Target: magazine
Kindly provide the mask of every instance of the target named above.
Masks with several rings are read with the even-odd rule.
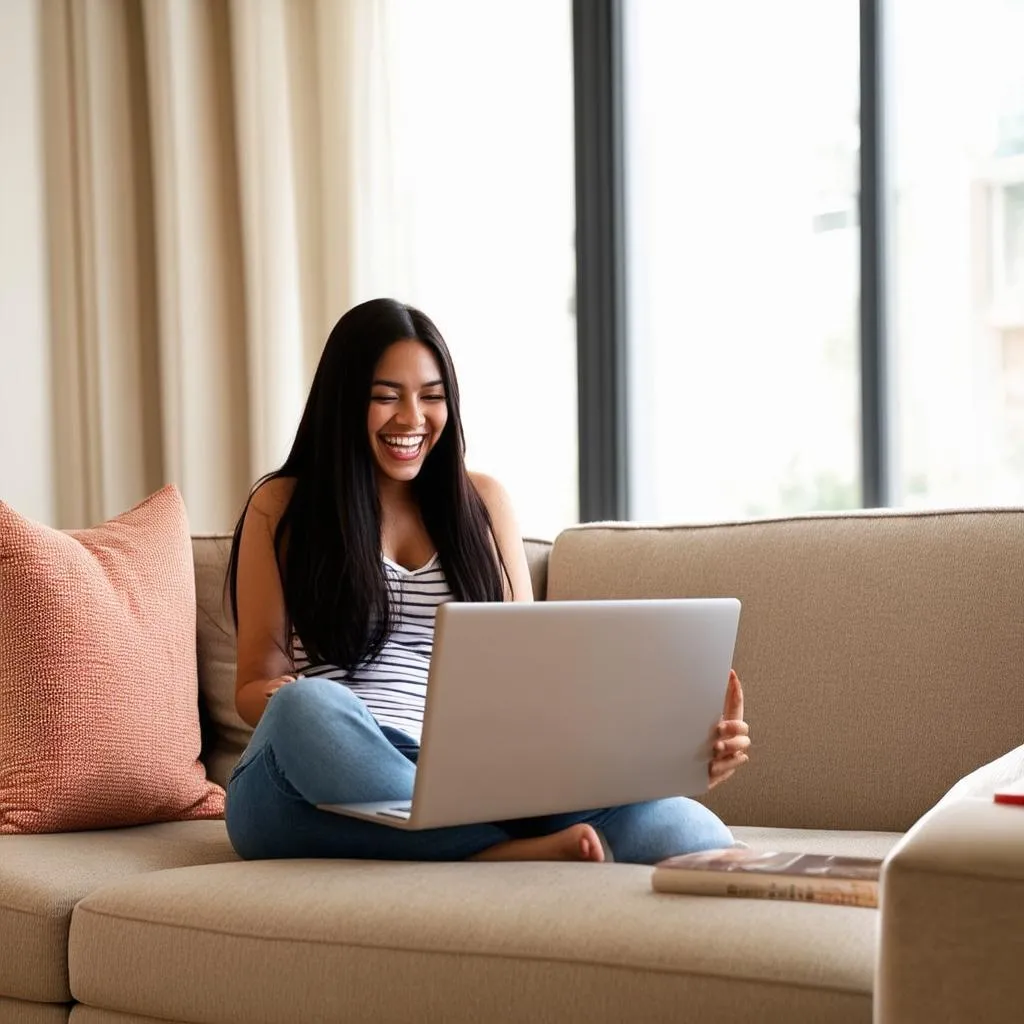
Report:
[[[788,900],[877,908],[881,859],[784,852],[759,852],[739,846],[671,857],[656,864],[652,876],[652,886],[657,892]]]

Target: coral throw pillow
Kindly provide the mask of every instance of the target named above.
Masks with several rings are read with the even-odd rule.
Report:
[[[123,515],[92,529],[63,532],[29,521],[0,500],[0,833],[41,833],[127,826],[150,822],[217,817],[223,815],[224,791],[208,781],[198,757],[200,746],[197,694],[195,585],[189,528],[182,498],[175,487],[166,487]]]

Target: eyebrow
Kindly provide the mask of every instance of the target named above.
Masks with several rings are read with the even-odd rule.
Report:
[[[373,381],[372,386],[379,386],[388,387],[397,390],[402,390],[404,386],[399,382],[381,379],[377,379]],[[433,387],[443,386],[443,380],[438,379],[433,381],[427,382],[421,385],[421,390]]]

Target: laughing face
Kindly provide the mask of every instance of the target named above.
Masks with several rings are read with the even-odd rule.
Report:
[[[417,476],[426,457],[440,437],[448,418],[447,399],[439,363],[431,349],[416,339],[406,339],[390,344],[379,361],[374,373],[368,415],[368,427],[370,447],[380,475],[398,482],[409,482]]]

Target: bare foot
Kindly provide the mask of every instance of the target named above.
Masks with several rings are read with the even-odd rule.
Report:
[[[596,831],[590,824],[577,824],[558,832],[533,838],[513,840],[497,844],[468,859],[483,861],[498,861],[521,860],[548,861],[554,860],[604,862],[604,852]]]

